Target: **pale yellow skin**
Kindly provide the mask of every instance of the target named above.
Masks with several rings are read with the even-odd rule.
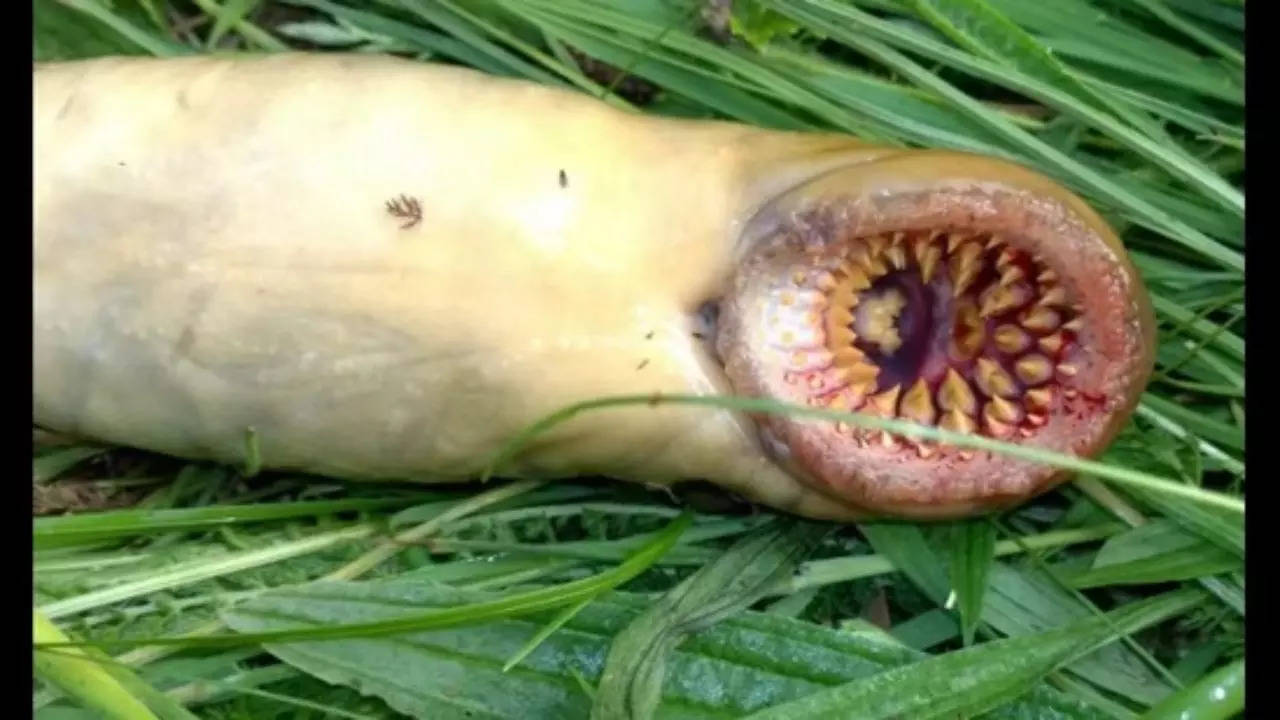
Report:
[[[845,137],[768,132],[731,124],[666,120],[618,111],[588,97],[457,69],[370,56],[279,55],[259,58],[115,59],[37,66],[34,78],[34,421],[48,428],[180,456],[238,462],[245,458],[245,428],[257,430],[264,465],[348,477],[442,481],[474,477],[513,434],[550,411],[593,396],[641,393],[732,393],[709,340],[697,339],[699,306],[721,293],[743,250],[744,229],[770,201],[813,177],[890,154]],[[769,506],[816,517],[855,519],[860,511],[812,489],[765,456],[753,420],[728,411],[663,405],[591,412],[543,436],[519,458],[520,469],[557,475],[601,474],[658,484],[702,478]],[[421,203],[422,221],[406,230],[385,204],[403,194]]]

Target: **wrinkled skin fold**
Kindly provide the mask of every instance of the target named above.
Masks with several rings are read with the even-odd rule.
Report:
[[[475,476],[511,435],[553,410],[591,397],[634,393],[767,394],[770,361],[751,357],[750,297],[752,257],[785,239],[832,254],[862,234],[911,228],[1005,233],[1066,277],[1081,262],[1096,279],[1064,283],[1088,323],[1080,367],[1103,399],[1090,416],[1026,440],[1087,455],[1105,446],[1127,417],[1150,370],[1151,321],[1145,295],[1114,234],[1081,201],[1033,172],[965,154],[874,148],[846,136],[771,132],[725,123],[680,121],[623,113],[587,97],[456,69],[369,56],[275,55],[243,58],[113,59],[36,66],[34,89],[34,422],[51,429],[183,457],[241,462],[246,428],[256,429],[264,466],[345,477],[454,481]],[[957,516],[1013,504],[1062,479],[1044,468],[1009,470],[1009,483],[969,484],[955,454],[887,459],[815,434],[812,424],[757,419],[722,410],[667,405],[610,409],[582,416],[541,436],[519,457],[520,470],[558,476],[600,474],[654,484],[699,478],[781,510],[822,518]],[[707,326],[707,307],[721,307],[719,326]]]

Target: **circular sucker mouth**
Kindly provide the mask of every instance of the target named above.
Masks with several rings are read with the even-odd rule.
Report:
[[[786,214],[745,253],[722,305],[716,343],[736,392],[794,403],[898,419],[1084,457],[1100,452],[1128,418],[1152,368],[1152,320],[1146,296],[1119,247],[1061,205],[1018,190],[970,185],[875,197],[812,202]],[[1013,505],[1058,483],[1064,476],[1052,468],[1003,455],[910,438],[844,423],[772,415],[756,418],[766,448],[780,465],[823,494],[875,514],[921,518],[954,517]]]

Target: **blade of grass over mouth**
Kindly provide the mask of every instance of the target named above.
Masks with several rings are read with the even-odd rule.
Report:
[[[1170,496],[1181,497],[1243,515],[1244,501],[1236,497],[1188,485],[1155,475],[1050,451],[1007,443],[978,436],[953,432],[900,420],[890,420],[859,413],[844,412],[748,397],[669,394],[612,396],[579,402],[550,413],[519,432],[498,451],[481,478],[485,480],[503,470],[535,436],[588,411],[615,407],[670,404],[697,405],[748,412],[845,422],[860,427],[886,431],[909,438],[920,438],[978,450],[984,450],[1077,472],[1084,472],[1122,484],[1129,485]]]

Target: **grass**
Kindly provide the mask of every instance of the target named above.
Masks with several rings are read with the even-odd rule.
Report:
[[[754,0],[718,14],[691,0],[194,0],[34,0],[35,59],[295,48],[393,53],[561,86],[637,112],[734,120],[774,128],[843,130],[895,145],[957,148],[1006,157],[1036,167],[1084,196],[1119,229],[1152,294],[1160,326],[1157,372],[1133,421],[1097,463],[1039,457],[1080,471],[1077,482],[1000,516],[936,525],[819,526],[744,508],[695,486],[677,488],[677,500],[601,479],[551,485],[532,480],[459,487],[359,484],[192,464],[116,448],[83,447],[37,431],[33,444],[33,482],[43,514],[35,520],[36,717],[188,717],[233,718],[312,717],[927,717],[1054,718],[1233,717],[1241,712],[1244,615],[1243,3],[1224,0]],[[627,399],[599,399],[564,412],[592,412]]]

